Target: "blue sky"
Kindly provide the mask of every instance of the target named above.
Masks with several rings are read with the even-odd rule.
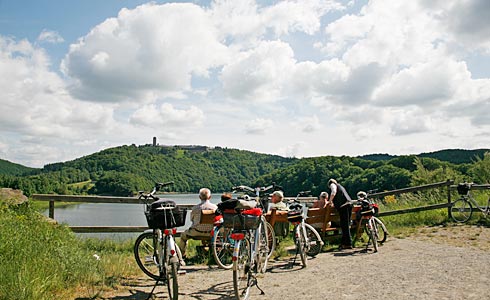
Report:
[[[26,1],[0,0],[0,104],[2,111],[0,122],[0,158],[35,167],[50,163],[69,160],[114,146],[151,143],[153,135],[161,145],[192,144],[228,147],[286,156],[359,155],[371,153],[409,154],[452,148],[474,149],[490,147],[490,26],[490,3],[486,1],[345,1],[323,0],[272,1],[232,0],[204,1]]]

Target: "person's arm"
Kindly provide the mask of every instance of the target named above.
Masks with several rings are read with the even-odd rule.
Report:
[[[337,185],[333,183],[329,186],[331,191],[329,197],[329,202],[332,203],[333,203],[333,200],[337,192]]]

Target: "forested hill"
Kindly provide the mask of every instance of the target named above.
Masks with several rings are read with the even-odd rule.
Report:
[[[448,150],[443,150],[432,152],[423,153],[415,155],[411,155],[409,156],[426,157],[431,158],[455,164],[470,163],[474,162],[478,158],[482,159],[485,152],[489,152],[490,149],[477,149],[473,150],[457,149],[446,149]],[[359,156],[358,158],[375,161],[383,161],[393,159],[401,156],[386,154],[369,154],[367,155]]]
[[[171,190],[177,192],[196,192],[202,187],[208,187],[214,191],[222,191],[229,190],[233,185],[248,184],[255,181],[259,177],[276,169],[282,168],[298,160],[294,158],[286,158],[274,155],[263,154],[240,150],[217,147],[213,148],[198,146],[136,146],[132,145],[112,148],[68,162],[45,165],[40,176],[60,178],[73,193],[86,193],[118,195],[126,196],[139,190],[149,190],[155,182],[175,181]],[[74,186],[69,184],[92,181],[93,186],[85,185],[78,185]]]
[[[22,165],[10,162],[6,160],[0,159],[0,175],[22,175],[30,173],[37,169],[27,167]]]
[[[23,190],[25,194],[40,193],[112,195],[127,196],[133,194],[139,190],[149,190],[155,182],[174,181],[173,192],[196,192],[202,187],[208,187],[215,193],[229,190],[233,185],[265,186],[274,182],[284,187],[287,196],[294,196],[298,191],[311,190],[314,196],[327,189],[326,184],[329,178],[335,178],[344,185],[353,196],[360,190],[376,189],[380,191],[442,181],[449,179],[473,181],[477,183],[490,183],[490,151],[482,156],[475,156],[485,150],[448,150],[414,156],[394,156],[381,154],[363,157],[331,156],[298,159],[218,147],[210,148],[199,146],[138,146],[132,145],[112,148],[71,161],[46,165],[43,169],[33,169],[31,175],[15,175],[16,173],[0,173],[0,187],[9,187]],[[441,159],[454,161],[455,163],[436,159],[437,155],[441,155]]]

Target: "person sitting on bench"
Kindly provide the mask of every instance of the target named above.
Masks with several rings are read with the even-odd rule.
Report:
[[[213,228],[209,228],[209,225],[200,224],[201,212],[204,210],[216,210],[217,206],[210,202],[211,196],[211,191],[207,188],[202,188],[199,192],[199,197],[201,202],[193,207],[191,213],[190,217],[192,224],[189,228],[182,233],[180,238],[179,247],[181,251],[183,257],[185,257],[186,248],[188,239],[192,239],[196,237],[210,237],[210,233]]]

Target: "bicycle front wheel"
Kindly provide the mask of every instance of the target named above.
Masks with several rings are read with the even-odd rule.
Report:
[[[144,232],[137,238],[133,250],[136,262],[140,268],[146,275],[155,280],[160,279],[159,265],[160,261],[158,252],[156,248],[157,241],[155,235],[151,232]]]
[[[275,250],[276,244],[276,238],[273,226],[268,222],[267,221],[265,222],[268,235],[268,242],[269,252],[267,258],[268,260],[272,255],[273,251]]]
[[[318,232],[309,224],[305,223],[306,234],[307,238],[307,252],[306,252],[308,256],[314,257],[320,253],[322,249],[323,243],[323,242]]]
[[[231,233],[231,229],[221,226],[220,228],[216,227],[214,231],[212,247],[213,253],[214,258],[218,266],[223,269],[231,269],[233,266],[232,255],[233,257],[234,240],[230,238]]]
[[[295,229],[296,241],[296,248],[299,253],[301,260],[302,265],[304,268],[307,267],[306,245],[306,240],[305,231],[304,231],[302,226],[300,225],[296,225]]]
[[[258,226],[257,231],[259,239],[255,239],[256,247],[256,252],[257,262],[256,260],[257,271],[261,273],[265,273],[267,269],[268,260],[270,253],[268,244],[270,232],[268,232],[266,224],[268,222],[263,222]]]
[[[383,243],[386,241],[388,234],[388,232],[384,224],[381,220],[376,217],[374,217],[374,221],[377,223],[378,233],[378,243]]]
[[[469,202],[465,199],[461,198],[452,203],[452,204],[450,208],[450,215],[451,217],[455,222],[462,223],[466,222],[471,218],[473,210],[471,203]]]
[[[245,300],[249,298],[251,284],[250,283],[251,279],[252,279],[250,267],[250,245],[249,240],[245,239],[240,241],[236,242],[234,251],[236,252],[237,257],[233,264],[233,281],[234,291],[236,298],[241,300]]]
[[[169,295],[169,299],[176,300],[178,300],[178,274],[179,262],[177,258],[176,257],[172,257],[169,261],[168,265],[167,266],[166,276],[167,282],[167,287]]]

